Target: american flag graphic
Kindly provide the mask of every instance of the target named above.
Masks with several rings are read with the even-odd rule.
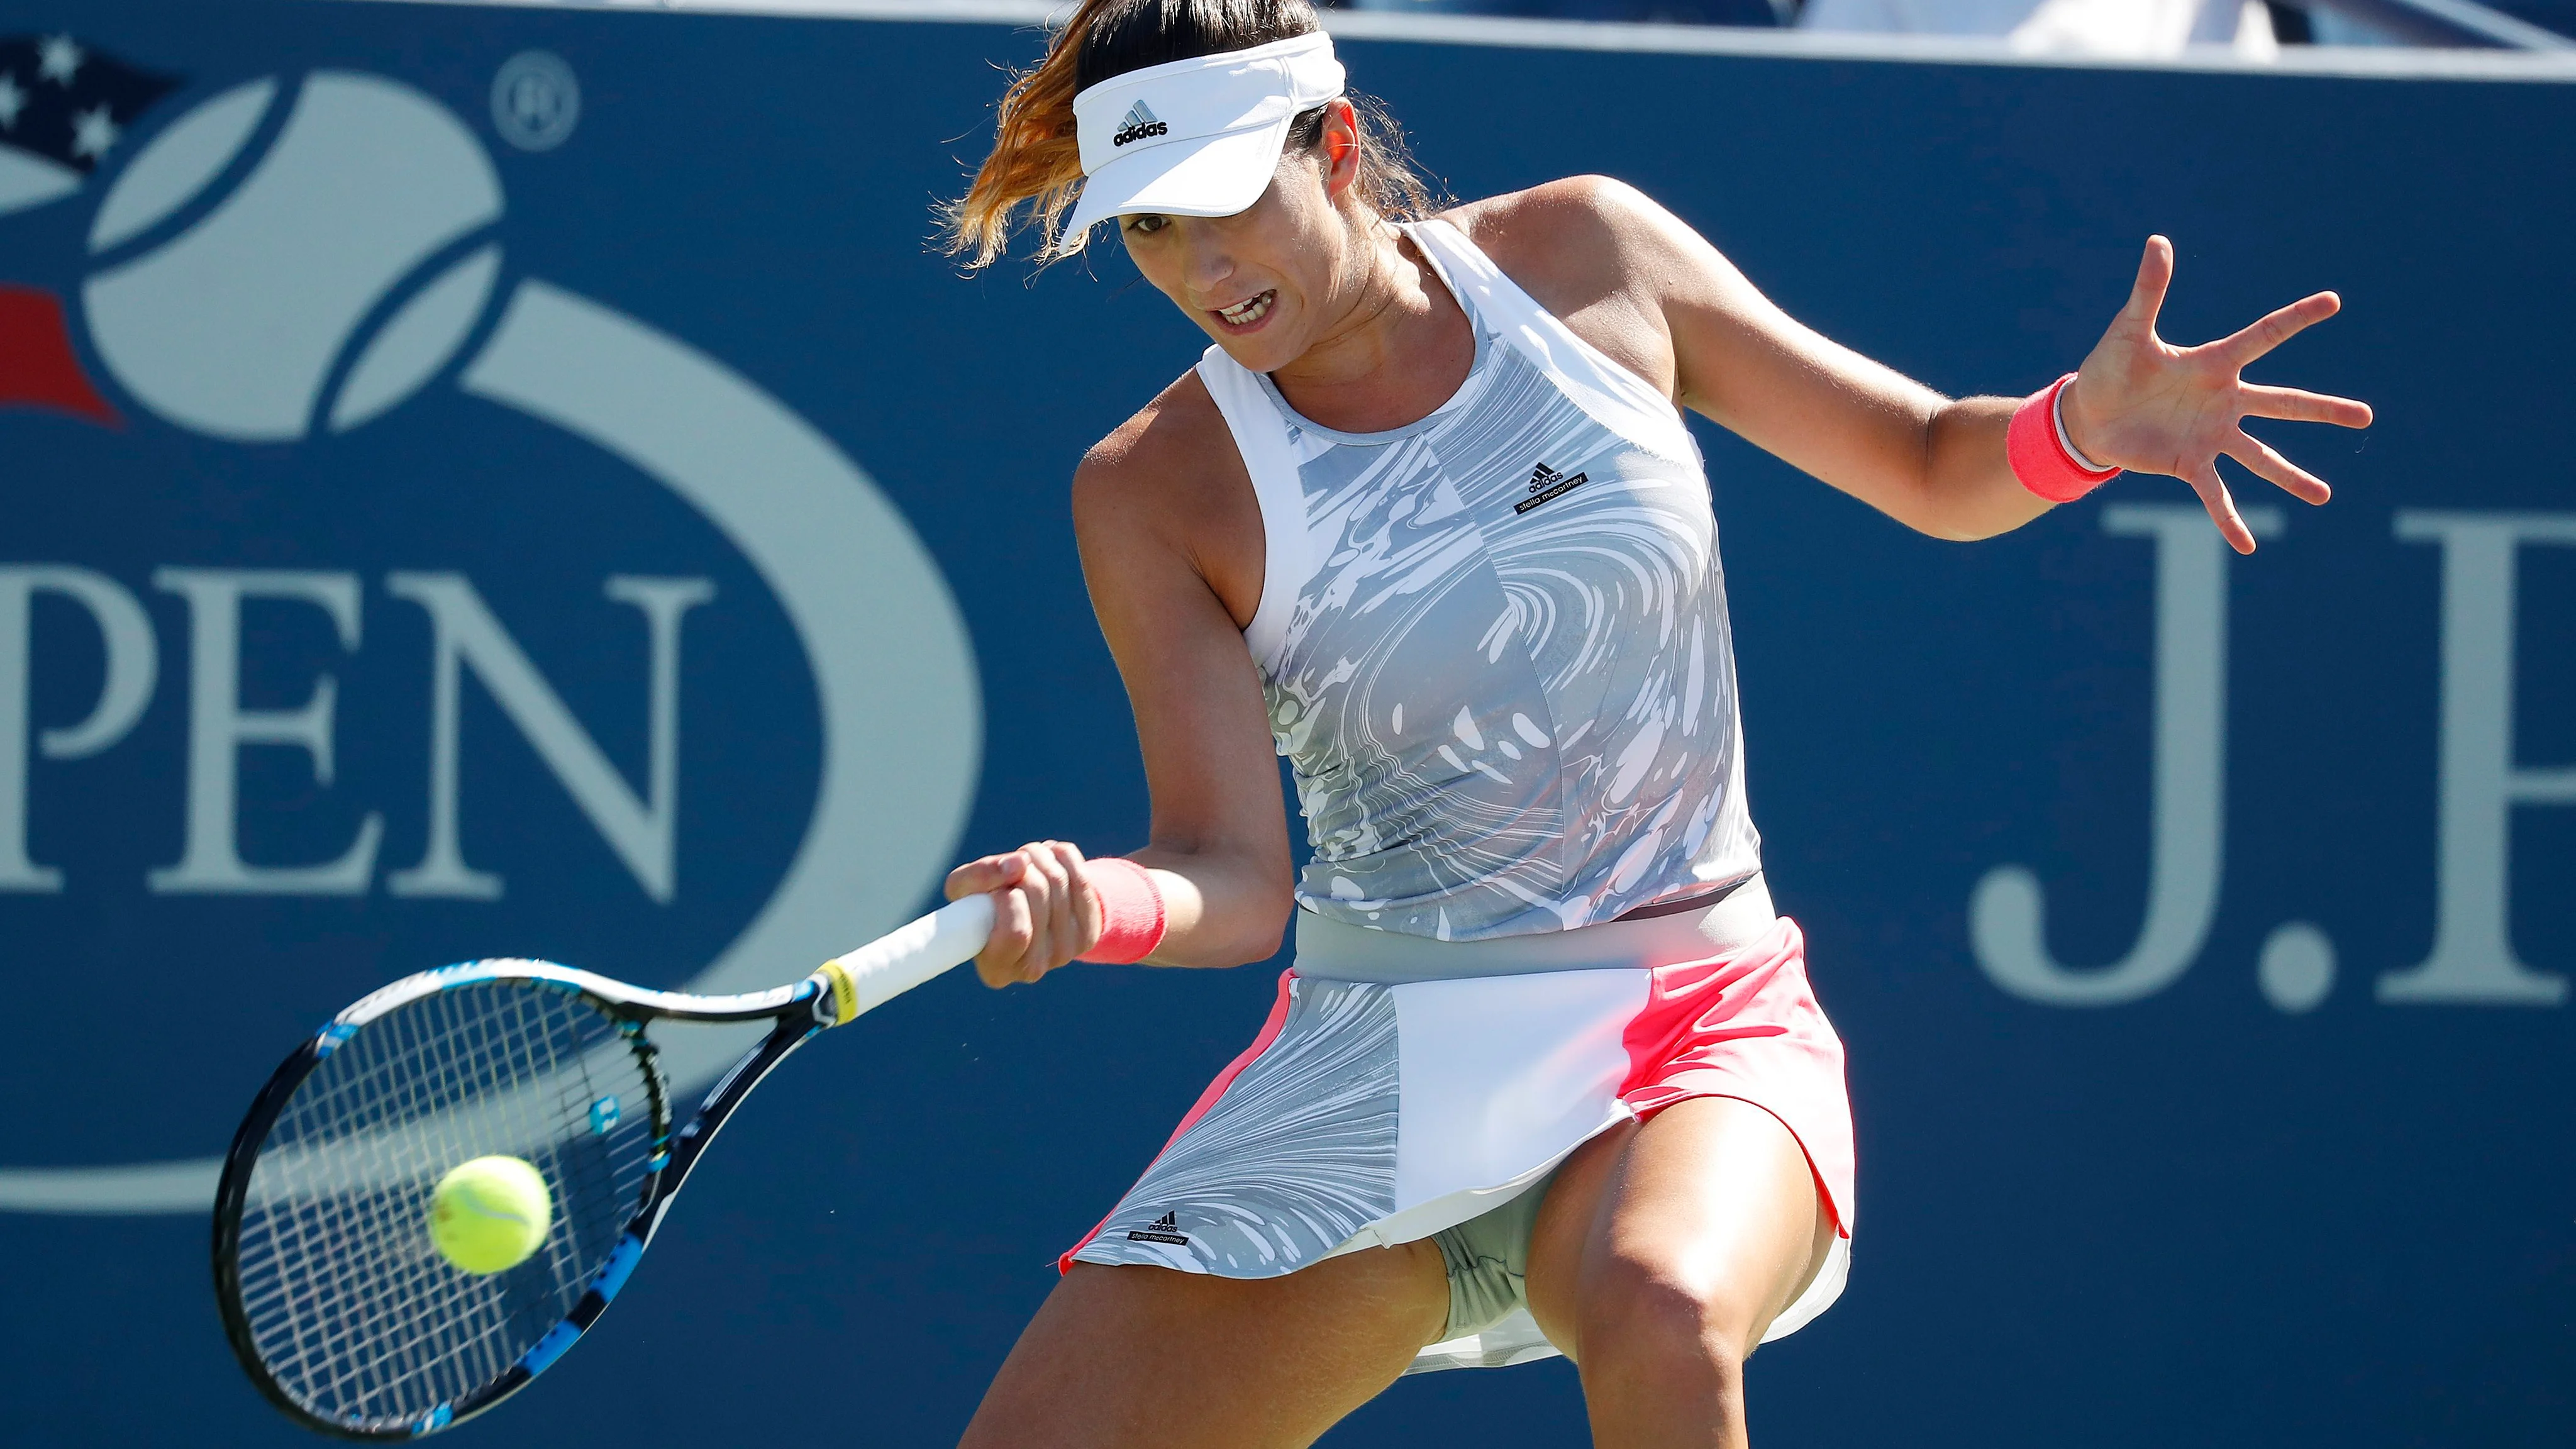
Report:
[[[143,114],[180,85],[180,78],[131,65],[67,34],[0,36],[0,215],[45,205],[78,192]],[[85,376],[71,345],[60,298],[47,289],[0,282],[0,406],[44,407],[113,426],[118,416]]]

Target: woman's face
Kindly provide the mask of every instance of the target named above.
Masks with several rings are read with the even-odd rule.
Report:
[[[1347,104],[1335,103],[1320,144],[1310,151],[1289,150],[1279,161],[1272,183],[1251,209],[1226,218],[1132,215],[1119,218],[1122,239],[1141,273],[1243,366],[1257,372],[1273,372],[1305,353],[1347,311],[1364,257],[1353,256],[1353,229],[1338,203],[1355,178],[1357,152]]]

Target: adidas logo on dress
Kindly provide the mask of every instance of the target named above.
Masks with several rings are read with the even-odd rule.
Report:
[[[1168,126],[1156,117],[1140,98],[1122,118],[1119,129],[1112,136],[1113,147],[1120,147],[1140,139],[1168,134]]]
[[[1129,1240],[1162,1243],[1183,1246],[1189,1245],[1190,1239],[1178,1231],[1175,1213],[1168,1211],[1146,1228],[1129,1231],[1126,1235]]]
[[[1568,477],[1542,462],[1537,465],[1526,487],[1530,496],[1514,505],[1515,514],[1524,514],[1586,482],[1589,474],[1578,473]]]

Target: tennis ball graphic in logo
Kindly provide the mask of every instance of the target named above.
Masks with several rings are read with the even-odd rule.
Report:
[[[494,1155],[474,1158],[451,1169],[432,1192],[428,1229],[434,1247],[451,1265],[479,1276],[502,1272],[528,1259],[545,1240],[551,1223],[551,1198],[541,1174],[533,1165],[518,1157]]]
[[[97,267],[83,289],[90,336],[105,367],[137,401],[174,425],[236,441],[292,441],[321,423],[342,432],[392,408],[439,371],[480,318],[500,268],[497,244],[457,252],[502,215],[498,176],[477,140],[452,113],[415,89],[374,76],[325,71],[309,75],[288,97],[274,79],[244,84],[202,103],[152,140],[125,168],[99,208],[88,244]]]

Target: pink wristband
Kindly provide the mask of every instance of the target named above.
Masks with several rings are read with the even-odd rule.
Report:
[[[1102,964],[1130,964],[1144,960],[1159,944],[1166,930],[1166,913],[1162,896],[1146,869],[1124,858],[1108,857],[1086,861],[1085,872],[1101,908],[1101,935],[1093,948],[1076,958],[1084,962]]]
[[[2022,402],[2012,416],[2007,435],[2007,457],[2015,476],[2028,491],[2054,504],[2075,501],[2119,474],[2121,468],[2090,469],[2073,456],[2061,435],[2057,413],[2059,394],[2076,377],[2071,372]]]

